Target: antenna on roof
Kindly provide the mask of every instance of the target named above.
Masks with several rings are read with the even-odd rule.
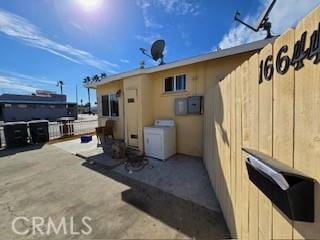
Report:
[[[147,50],[143,48],[139,48],[139,49],[142,53],[143,54],[147,56],[155,61],[158,61],[160,58],[160,62],[159,65],[161,65],[165,64],[164,59],[163,50],[164,52],[165,46],[165,41],[163,40],[158,40],[154,42],[151,47],[151,55],[147,53]]]
[[[265,9],[259,18],[257,22],[254,27],[246,23],[242,20],[240,18],[240,12],[238,11],[236,12],[235,17],[235,21],[237,21],[254,31],[257,32],[261,29],[267,31],[267,35],[266,39],[271,38],[274,36],[271,34],[271,30],[272,24],[269,20],[269,16],[273,8],[277,1],[278,0],[273,0],[269,6],[269,7]]]

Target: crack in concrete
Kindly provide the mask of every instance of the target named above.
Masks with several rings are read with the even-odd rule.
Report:
[[[7,209],[7,211],[10,215],[10,216],[14,218],[20,217],[23,215],[19,215],[15,213],[15,212],[8,202],[6,203],[0,203],[0,206],[1,204],[6,211]],[[29,225],[24,222],[26,221],[21,221],[22,225],[27,229],[29,230],[28,233],[25,235],[30,235],[31,231],[30,230],[32,230],[32,225]]]

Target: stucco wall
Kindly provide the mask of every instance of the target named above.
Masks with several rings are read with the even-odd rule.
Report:
[[[138,75],[114,82],[98,87],[97,92],[98,104],[102,94],[118,89],[122,89],[125,96],[127,89],[137,89],[139,106],[138,115],[138,135],[139,149],[143,151],[143,127],[152,125],[155,119],[175,119],[177,130],[177,152],[197,156],[202,156],[203,148],[203,115],[175,116],[175,98],[187,97],[197,95],[204,95],[207,89],[213,86],[227,75],[231,71],[244,61],[248,59],[253,53],[245,53],[228,57],[199,63],[150,74]],[[187,91],[178,93],[163,93],[165,76],[175,75],[182,73],[187,73]],[[116,137],[127,138],[125,129],[126,121],[130,121],[130,116],[124,116],[126,106],[118,106],[121,109],[116,130]],[[99,124],[102,124],[106,118],[101,117],[101,103],[99,109]],[[118,102],[123,105],[123,94]]]
[[[138,146],[140,150],[144,151],[144,143],[143,128],[146,126],[151,126],[154,120],[153,113],[153,91],[152,87],[153,83],[150,79],[150,75],[139,75],[128,78],[124,79],[123,82],[124,95],[126,95],[126,91],[136,89],[137,91],[137,99],[139,107],[138,110]],[[128,120],[129,122],[131,116],[126,115],[126,104],[124,107],[126,117],[124,121],[125,127]],[[127,139],[127,133],[125,128],[125,139]]]
[[[203,148],[203,115],[197,115],[175,116],[175,99],[185,97],[199,95],[204,95],[207,89],[213,86],[223,78],[228,73],[238,65],[250,57],[253,54],[247,53],[239,55],[205,62],[160,72],[151,75],[151,79],[153,83],[153,115],[154,119],[174,119],[176,123],[177,135],[177,152],[180,153],[198,156],[202,156]],[[180,93],[164,93],[163,80],[166,76],[175,75],[175,74],[186,73],[187,75],[187,91]]]
[[[141,79],[141,91],[142,111],[142,127],[149,126],[153,125],[155,119],[154,116],[154,92],[153,87],[154,83],[150,77],[150,76],[145,75],[145,77]]]
[[[98,116],[99,126],[104,126],[106,121],[106,120],[110,119],[115,121],[114,135],[116,139],[124,139],[125,134],[124,129],[124,120],[123,93],[124,93],[123,88],[123,82],[124,81],[121,80],[100,86],[96,89],[96,93],[98,106]],[[101,96],[104,95],[117,92],[119,90],[121,90],[121,96],[118,98],[119,102],[119,117],[108,117],[102,116]]]

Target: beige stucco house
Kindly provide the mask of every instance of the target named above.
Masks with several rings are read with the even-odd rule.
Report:
[[[97,96],[99,126],[104,125],[107,119],[111,119],[115,120],[115,138],[124,139],[128,146],[135,147],[144,152],[144,144],[143,127],[152,125],[156,119],[171,119],[175,120],[177,134],[176,139],[177,153],[186,154],[196,156],[202,156],[203,152],[203,114],[179,116],[175,115],[175,99],[190,96],[204,96],[205,92],[221,80],[234,69],[274,39],[269,39],[247,44],[232,48],[218,51],[154,67],[134,70],[106,77],[99,82],[90,84],[89,88],[95,88]]]

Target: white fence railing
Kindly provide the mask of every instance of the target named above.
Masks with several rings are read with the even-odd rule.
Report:
[[[0,150],[5,144],[5,140],[4,131],[3,127],[0,126]]]
[[[77,120],[64,123],[62,122],[49,122],[48,130],[49,132],[49,139],[52,140],[70,136],[79,135],[95,132],[95,128],[98,127],[98,120],[94,119],[96,120]],[[6,146],[5,139],[4,130],[2,126],[0,124],[0,136],[1,144],[0,148]]]
[[[50,122],[49,125],[49,136],[50,140],[59,138],[67,136],[78,135],[94,132],[95,132],[95,128],[98,127],[98,121],[96,120],[76,120],[72,122],[61,123],[63,122]]]

